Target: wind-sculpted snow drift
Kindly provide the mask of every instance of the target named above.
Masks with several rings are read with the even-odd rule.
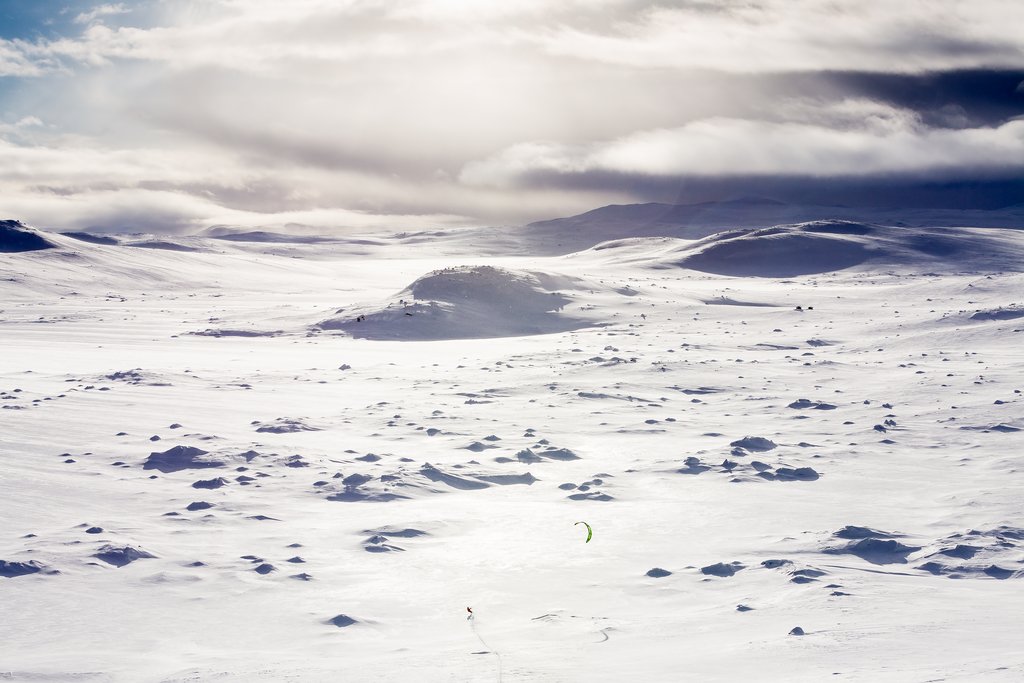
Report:
[[[816,221],[807,223],[752,230],[722,232],[691,244],[686,244],[659,259],[661,266],[676,266],[721,275],[767,277],[791,277],[837,271],[862,266],[879,269],[896,266],[953,272],[986,271],[1024,271],[1024,254],[1019,231],[952,228],[940,229],[896,228],[842,221]]]

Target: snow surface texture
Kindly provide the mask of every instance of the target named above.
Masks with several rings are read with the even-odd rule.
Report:
[[[829,220],[682,239],[600,223],[598,233],[614,239],[566,256],[522,256],[537,230],[299,238],[224,228],[193,237],[59,235],[4,222],[3,243],[38,246],[0,255],[0,599],[3,610],[0,679],[39,681],[822,681],[1022,680],[1020,633],[1024,579],[1024,231],[895,227]]]

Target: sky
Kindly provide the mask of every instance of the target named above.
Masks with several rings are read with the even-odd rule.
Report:
[[[213,225],[306,226],[322,231],[374,228],[418,229],[463,225],[509,225],[577,213],[610,203],[691,203],[759,196],[793,202],[863,206],[995,208],[1024,202],[1024,2],[1017,0],[712,0],[211,0],[147,0],[99,3],[82,0],[0,0],[0,218],[15,218],[49,229],[190,233]]]

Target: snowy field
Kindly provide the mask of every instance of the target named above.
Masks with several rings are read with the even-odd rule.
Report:
[[[856,223],[818,222],[701,238],[634,237],[569,252],[485,231],[298,239],[264,233],[175,238],[65,236],[2,224],[0,255],[0,681],[1021,681],[1024,674],[1024,231],[983,228],[887,228]]]

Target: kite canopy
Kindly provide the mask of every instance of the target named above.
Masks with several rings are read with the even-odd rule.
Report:
[[[576,525],[583,524],[587,530],[587,535],[585,543],[589,543],[592,537],[592,528],[587,522],[581,521],[574,524]]]

